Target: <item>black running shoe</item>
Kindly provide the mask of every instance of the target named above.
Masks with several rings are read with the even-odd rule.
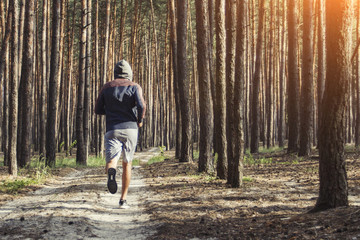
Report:
[[[122,198],[119,202],[120,208],[125,209],[127,209],[131,207],[128,205],[126,200],[122,200]]]
[[[109,168],[108,171],[108,179],[107,186],[110,193],[115,194],[117,191],[117,187],[118,187],[115,179],[116,173],[116,169],[112,168]]]

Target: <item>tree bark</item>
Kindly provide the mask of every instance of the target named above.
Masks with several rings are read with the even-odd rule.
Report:
[[[90,102],[91,100],[90,85],[92,77],[91,71],[91,67],[92,61],[91,63],[92,55],[92,36],[91,38],[92,30],[92,5],[91,0],[87,0],[86,3],[87,3],[86,20],[86,48],[85,71],[85,80],[84,103],[84,123],[83,121],[84,129],[84,141],[86,164],[88,159],[89,151],[89,146],[90,142],[89,138],[90,134]]]
[[[47,57],[48,53],[47,40],[47,18],[48,0],[43,0],[43,26],[41,34],[41,40],[42,38],[41,45],[41,81],[40,102],[39,113],[40,129],[39,127],[40,133],[40,137],[39,158],[41,159],[45,157],[46,147],[46,97],[48,81],[47,76]]]
[[[13,11],[8,7],[8,13],[6,23],[5,34],[3,39],[1,51],[0,66],[0,78],[3,82],[3,105],[2,138],[2,148],[4,155],[4,166],[9,166],[9,160],[8,155],[9,151],[9,139],[8,141],[9,133],[9,81],[4,80],[9,79],[10,45],[11,47],[10,40],[12,35],[12,31]]]
[[[100,84],[101,87],[105,84],[107,76],[108,76],[107,72],[108,64],[109,47],[110,27],[110,8],[111,4],[110,0],[106,0],[106,12],[105,33],[104,51],[103,58],[103,63],[101,75]],[[101,155],[103,155],[104,147],[104,136],[103,138],[104,132],[104,123],[103,119],[104,118],[99,115],[99,120],[98,124],[99,128],[99,151]]]
[[[233,172],[230,174],[229,172],[228,182],[232,187],[236,188],[242,186],[243,170],[244,142],[244,110],[245,102],[244,104],[245,96],[245,75],[246,71],[245,67],[246,57],[245,51],[246,37],[245,33],[246,31],[246,8],[248,1],[246,0],[238,1],[237,10],[237,25],[238,27],[236,39],[236,53],[235,74],[235,86],[236,86],[234,94],[234,144],[234,158],[232,161],[232,168],[228,170]]]
[[[17,156],[16,149],[18,121],[17,117],[18,113],[18,92],[19,70],[18,66],[19,54],[18,38],[19,30],[19,8],[18,1],[11,1],[9,9],[12,13],[12,23],[11,46],[11,68],[10,75],[11,77],[9,87],[9,133],[8,142],[9,174],[16,176],[17,174]]]
[[[95,96],[99,91],[99,89],[103,86],[100,86],[101,82],[100,73],[100,67],[99,50],[99,3],[100,2],[96,1],[95,6],[95,31],[94,29],[95,34],[94,38],[95,50],[94,48],[95,54],[94,64],[95,84]],[[96,114],[95,117],[95,124],[94,128],[95,136],[95,142],[94,140],[95,146],[95,152],[96,156],[102,156],[102,152],[100,150],[100,144],[101,140],[103,137],[99,130],[101,124],[102,118],[101,116]],[[100,81],[98,81],[99,79],[100,77]]]
[[[180,162],[188,162],[192,161],[192,147],[191,118],[191,110],[189,94],[189,87],[190,83],[187,72],[187,32],[187,1],[179,1],[177,8],[177,17],[178,21],[177,28],[177,49],[178,79],[179,95],[182,103],[180,107],[181,113],[181,122],[182,130],[181,149]]]
[[[303,11],[303,45],[302,68],[301,101],[300,128],[300,139],[299,156],[309,156],[311,152],[312,139],[313,119],[313,109],[314,103],[313,94],[314,90],[313,77],[313,23],[314,25],[313,16],[313,0],[304,0]]]
[[[60,64],[59,60],[60,54],[59,55],[60,45],[60,32],[61,12],[62,0],[54,0],[52,11],[53,9],[52,40],[50,71],[49,87],[48,96],[48,112],[46,130],[47,134],[46,143],[46,166],[55,166],[56,160],[56,142],[57,138],[56,133],[57,122],[58,100],[57,98],[58,94],[58,86],[60,78],[59,64]]]
[[[176,127],[175,142],[175,157],[180,160],[181,150],[181,118],[180,103],[178,87],[178,75],[177,52],[177,37],[176,28],[177,30],[176,23],[176,15],[175,4],[174,0],[169,0],[170,7],[171,29],[171,38],[170,36],[171,42],[172,55],[173,77],[173,89],[175,100],[175,115],[176,119],[175,124],[176,124],[175,129]]]
[[[208,29],[209,25],[208,20],[207,5],[207,1],[196,1],[197,48],[198,69],[199,77],[198,85],[199,89],[199,101],[203,104],[200,104],[200,146],[198,171],[209,173],[213,170],[212,161],[212,152],[213,122],[213,113],[211,97],[211,87],[209,65],[209,52],[207,49],[209,45],[209,33]]]
[[[288,0],[288,107],[287,105],[288,113],[288,152],[294,152],[298,151],[299,129],[299,85],[298,66],[298,62],[297,31],[296,0]]]
[[[84,100],[85,93],[86,63],[86,42],[87,34],[86,29],[87,21],[86,17],[87,9],[87,0],[81,0],[81,13],[82,11],[81,20],[81,29],[80,36],[81,36],[79,44],[80,44],[79,49],[79,78],[77,92],[77,102],[76,125],[76,130],[77,148],[76,163],[82,165],[86,165],[87,161],[86,146],[85,138],[84,119],[85,114],[84,105],[85,101]]]
[[[346,135],[344,129],[346,118],[345,112],[348,105],[349,88],[350,80],[351,79],[349,45],[351,33],[351,14],[352,6],[351,1],[341,0],[328,0],[326,3],[326,47],[327,51],[326,56],[326,83],[323,101],[321,118],[319,146],[320,160],[319,170],[320,184],[319,195],[315,207],[312,211],[319,211],[342,206],[348,206],[348,189],[344,148]]]
[[[279,118],[278,135],[279,147],[283,147],[284,145],[285,136],[284,132],[285,126],[285,76],[285,59],[286,61],[285,52],[285,28],[286,10],[285,12],[286,6],[286,1],[283,1],[282,22],[282,26],[281,33],[279,30],[280,46],[280,56],[279,89]],[[279,4],[279,17],[280,17],[280,12],[281,12],[280,8]],[[278,0],[279,2],[280,5],[280,1],[281,0]]]
[[[355,136],[355,145],[357,148],[360,147],[360,56],[359,49],[357,49],[356,66],[356,88],[355,86],[356,92],[356,117]],[[356,30],[357,28],[356,35],[357,41],[359,44],[360,38],[360,5],[358,2],[357,7],[356,15],[357,14],[356,19],[357,17]]]
[[[33,44],[34,34],[34,14],[35,0],[27,0],[26,3],[25,21],[24,32],[24,38],[23,55],[22,60],[23,60],[21,76],[21,82],[23,83],[22,100],[23,111],[22,116],[22,126],[18,126],[22,128],[21,146],[19,167],[23,167],[30,163],[31,153],[31,131],[32,127],[31,123],[32,103],[33,96],[32,95],[33,78],[34,52]]]
[[[274,84],[275,80],[274,75],[275,77],[274,69],[275,61],[273,60],[274,58],[274,28],[273,26],[275,25],[274,18],[274,1],[269,1],[270,7],[270,13],[269,36],[269,45],[268,50],[269,54],[268,59],[269,64],[267,64],[269,69],[268,71],[267,84],[266,93],[267,91],[266,104],[266,112],[267,118],[266,125],[267,123],[266,130],[266,145],[268,149],[272,146],[273,146],[273,134],[274,130],[273,129],[274,120],[273,115],[273,109],[275,88]]]
[[[264,6],[265,0],[260,0],[259,14],[258,33],[256,49],[256,57],[254,77],[253,83],[252,100],[252,113],[251,136],[251,140],[250,149],[251,153],[257,153],[259,150],[259,139],[260,111],[259,92],[260,90],[261,72],[262,53],[263,39],[264,14]]]
[[[123,57],[123,49],[124,35],[125,25],[126,27],[125,21],[127,13],[128,0],[125,0],[125,2],[124,4],[124,0],[121,0],[121,15],[120,22],[119,39],[119,55],[121,60]]]
[[[226,40],[225,17],[225,0],[216,0],[215,4],[216,34],[216,53],[217,57],[216,62],[216,113],[214,118],[217,119],[217,135],[214,137],[217,138],[217,151],[218,155],[217,164],[217,176],[222,179],[226,179],[227,169],[226,171],[227,157],[227,152],[226,129]]]
[[[237,8],[236,1],[232,0],[230,1],[226,1],[226,129],[227,151],[227,163],[228,167],[227,176],[228,180],[232,178],[230,175],[233,171],[234,155],[235,144],[234,139],[235,135],[234,128],[235,124],[234,111],[234,105],[235,73],[235,65],[236,43],[236,10]]]

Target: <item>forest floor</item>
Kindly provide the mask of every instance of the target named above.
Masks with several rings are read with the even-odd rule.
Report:
[[[283,151],[247,156],[245,162],[244,186],[238,189],[229,188],[225,181],[217,179],[213,176],[198,174],[197,169],[197,162],[189,163],[180,163],[173,158],[174,152],[165,152],[165,161],[146,165],[147,160],[160,153],[154,149],[150,152],[138,153],[136,157],[142,161],[141,167],[135,167],[129,193],[130,209],[118,209],[119,193],[113,195],[108,192],[106,186],[106,176],[103,168],[63,168],[53,172],[54,176],[42,185],[25,188],[16,195],[8,194],[0,194],[0,239],[353,239],[360,239],[360,154],[350,150],[346,155],[349,186],[349,198],[350,206],[313,214],[307,213],[315,204],[318,193],[318,158],[315,152],[312,158],[300,158],[294,155],[288,155]],[[0,180],[6,177],[5,169],[0,167]]]
[[[143,174],[146,178],[148,193],[146,208],[152,221],[157,227],[157,232],[148,239],[353,239],[360,239],[360,155],[354,151],[346,153],[349,190],[349,200],[350,206],[312,214],[306,213],[314,207],[318,194],[319,183],[318,176],[318,157],[315,152],[311,158],[300,158],[294,155],[286,154],[284,150],[273,153],[265,153],[246,157],[245,164],[244,185],[238,189],[231,188],[223,181],[210,176],[197,173],[197,163],[180,163],[171,157],[163,162],[151,164],[142,170]]]

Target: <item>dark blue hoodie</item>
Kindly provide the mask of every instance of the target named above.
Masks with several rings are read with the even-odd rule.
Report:
[[[124,60],[122,60],[115,65],[114,72],[115,80],[112,81],[105,84],[99,94],[95,107],[95,114],[106,115],[106,131],[121,129],[138,129],[138,123],[141,123],[145,115],[146,106],[140,85],[132,82],[132,71],[130,65]]]

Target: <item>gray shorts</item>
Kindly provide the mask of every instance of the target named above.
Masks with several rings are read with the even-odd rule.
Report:
[[[115,159],[118,161],[122,153],[123,161],[128,162],[132,162],[133,158],[137,144],[138,134],[138,129],[120,129],[108,131],[105,135],[105,148],[106,162],[109,162],[110,160]]]

